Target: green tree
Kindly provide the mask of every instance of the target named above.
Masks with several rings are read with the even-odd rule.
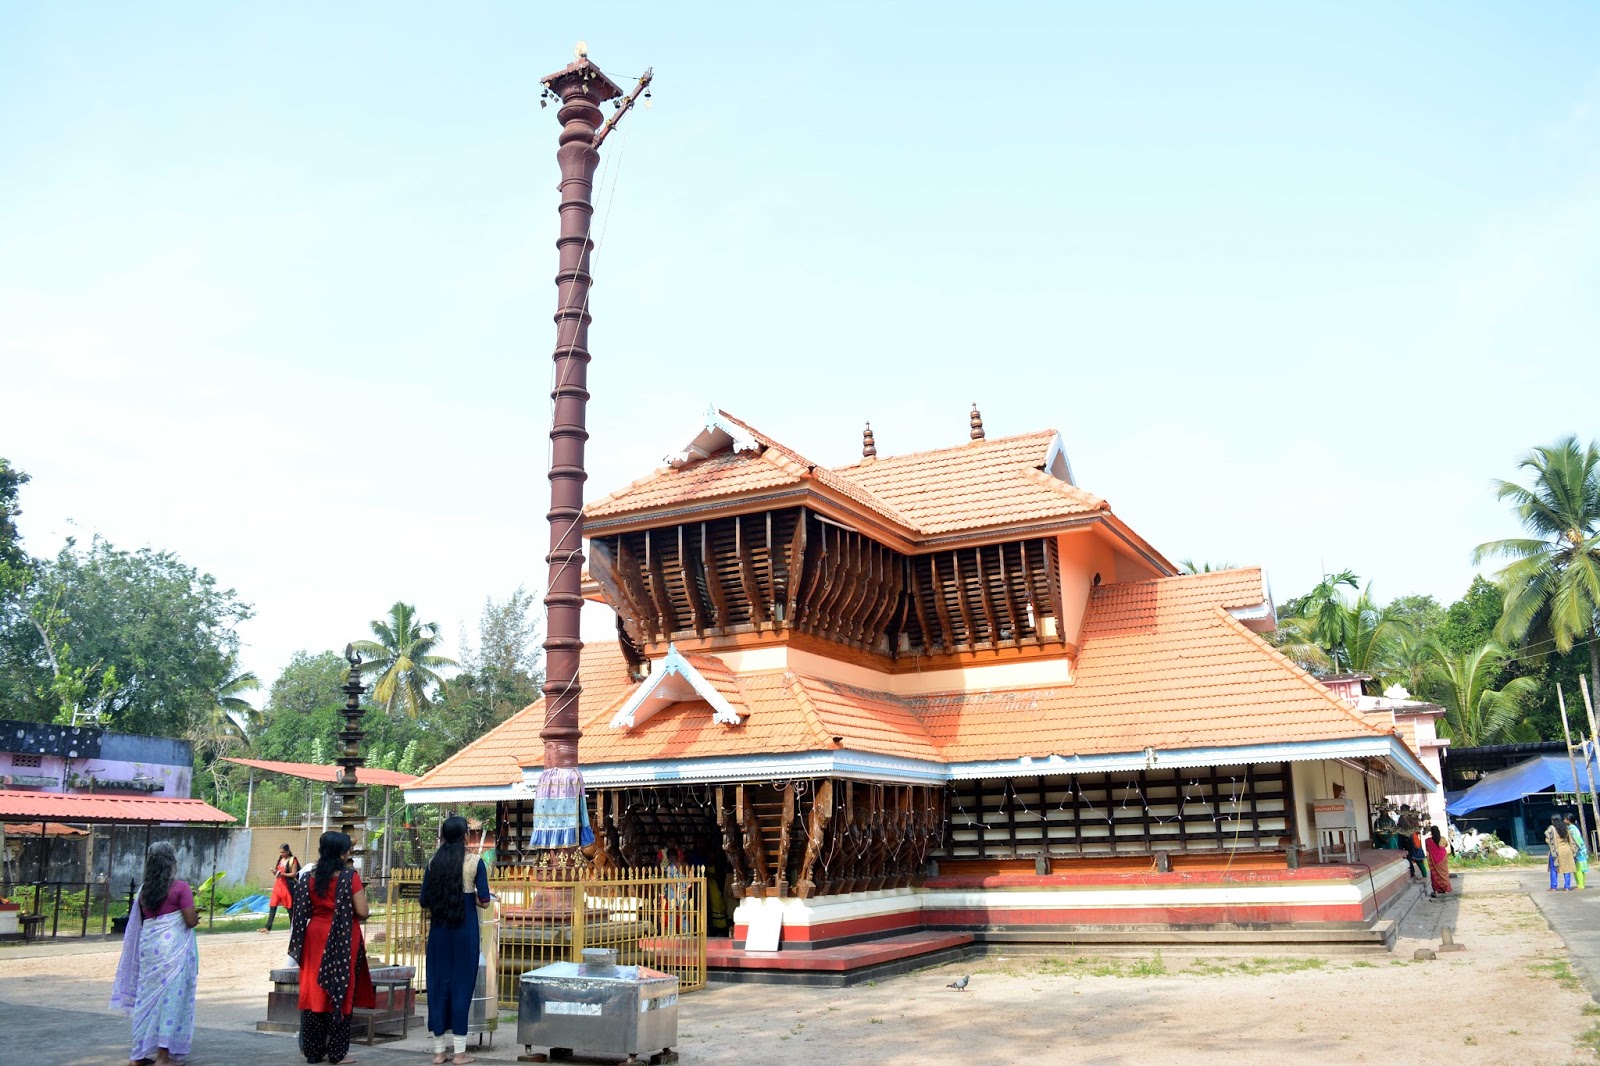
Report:
[[[1440,723],[1440,733],[1463,748],[1499,743],[1538,739],[1523,720],[1524,705],[1536,691],[1537,682],[1528,677],[1514,678],[1499,690],[1492,686],[1503,668],[1507,650],[1491,641],[1470,652],[1457,653],[1434,641],[1435,663],[1432,676],[1436,686],[1437,700],[1447,713]]]
[[[15,468],[4,458],[0,456],[0,596],[20,594],[26,586],[30,572],[30,561],[21,544],[21,537],[15,522],[16,516],[22,513],[19,504],[20,488],[31,480],[29,475]]]
[[[62,678],[69,692],[82,682],[84,695],[99,690],[98,709],[108,725],[130,732],[179,737],[225,681],[239,646],[235,626],[252,614],[231,589],[220,589],[212,575],[201,573],[167,551],[121,551],[97,536],[86,551],[70,541],[53,560],[34,560],[34,575],[16,610],[7,613],[0,641],[7,649],[0,659],[10,676],[4,690],[17,701],[9,710],[14,716],[49,721],[62,710]]]
[[[210,776],[212,795],[220,795],[227,789],[228,769],[220,760],[248,746],[252,729],[259,722],[259,713],[241,694],[248,691],[257,691],[262,687],[254,672],[240,671],[230,663],[229,676],[218,685],[207,704],[193,714],[185,732],[193,747],[197,768]]]
[[[1389,682],[1403,673],[1400,663],[1410,630],[1392,604],[1380,608],[1373,599],[1370,585],[1361,591],[1355,602],[1344,609],[1345,617],[1338,626],[1345,634],[1345,644],[1329,651],[1347,672],[1369,675],[1373,679],[1365,684],[1369,694],[1380,694]]]
[[[296,652],[269,688],[260,726],[254,737],[253,750],[258,758],[279,761],[311,761],[313,738],[332,736],[339,728],[339,711],[344,703],[342,688],[348,672],[348,664],[338,652],[330,650],[314,654],[302,650]]]
[[[1437,629],[1440,642],[1452,651],[1463,652],[1477,648],[1493,639],[1504,610],[1504,595],[1499,586],[1480,575],[1475,575],[1463,598],[1449,605]]]
[[[377,676],[373,691],[374,701],[392,715],[398,708],[414,719],[433,704],[433,696],[445,683],[435,670],[457,666],[456,661],[434,652],[440,640],[437,624],[417,622],[415,606],[397,601],[390,609],[388,618],[371,621],[371,628],[377,640],[355,641],[355,649],[368,659],[361,664],[362,674]]]
[[[1497,575],[1506,594],[1498,634],[1503,640],[1520,643],[1536,654],[1552,649],[1563,654],[1586,642],[1588,649],[1591,696],[1600,696],[1600,445],[1581,446],[1574,435],[1552,445],[1535,448],[1518,465],[1533,476],[1528,485],[1496,481],[1498,499],[1510,502],[1528,536],[1491,541],[1478,546],[1473,553],[1474,563],[1497,557],[1511,560]]]
[[[538,645],[537,601],[521,586],[502,602],[487,598],[479,621],[477,648],[464,641],[462,671],[446,686],[437,718],[451,748],[464,746],[538,698],[543,678]]]

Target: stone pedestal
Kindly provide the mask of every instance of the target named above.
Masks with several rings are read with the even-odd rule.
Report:
[[[377,1013],[381,1020],[402,1020],[402,1034],[416,1011],[416,993],[413,986],[416,969],[410,966],[374,966],[369,969],[376,987],[376,1008],[368,1013]],[[269,974],[274,988],[268,995],[267,1019],[256,1022],[256,1030],[268,1032],[297,1032],[299,1028],[299,993],[300,971],[297,967],[274,968]]]

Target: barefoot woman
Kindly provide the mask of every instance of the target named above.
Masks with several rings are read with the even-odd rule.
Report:
[[[176,877],[177,855],[171,843],[157,842],[149,846],[144,871],[144,880],[129,916],[110,1004],[111,1008],[131,1015],[133,1035],[130,1066],[153,1062],[160,1066],[181,1063],[191,1049],[199,958],[194,930],[199,921],[190,885]]]
[[[440,831],[440,846],[425,872],[421,901],[422,908],[431,915],[426,954],[426,971],[429,1031],[434,1037],[434,1064],[463,1064],[475,1061],[465,1053],[469,1015],[479,967],[479,927],[476,911],[472,906],[487,908],[491,901],[486,868],[481,859],[466,852],[465,839],[468,826],[465,819],[456,815],[445,820]],[[446,1058],[446,1032],[453,1034],[453,1059]]]

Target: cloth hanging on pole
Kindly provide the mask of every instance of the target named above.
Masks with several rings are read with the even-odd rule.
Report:
[[[582,774],[576,767],[547,767],[541,772],[535,792],[533,825],[528,845],[535,848],[565,848],[591,845],[595,837],[588,820]]]

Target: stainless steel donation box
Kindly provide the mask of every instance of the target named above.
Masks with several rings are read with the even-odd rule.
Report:
[[[676,1062],[678,1003],[678,977],[642,966],[617,966],[614,962],[596,961],[582,963],[560,962],[521,975],[516,1039],[530,1052],[535,1044],[550,1049],[552,1060],[576,1050],[624,1055],[633,1063],[643,1054],[653,1062]],[[614,952],[603,953],[614,961]]]

